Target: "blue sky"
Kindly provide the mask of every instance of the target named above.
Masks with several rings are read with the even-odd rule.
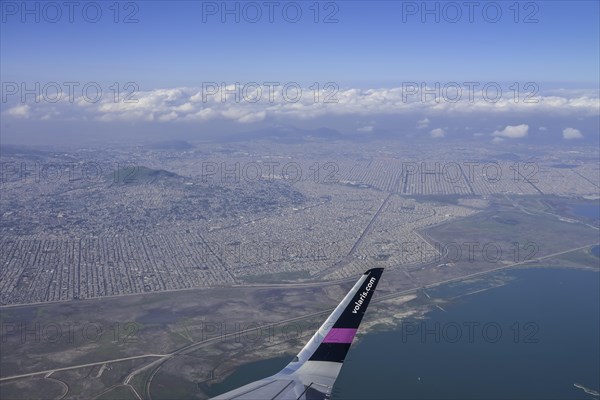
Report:
[[[324,127],[355,135],[385,136],[397,131],[435,141],[463,137],[500,144],[531,140],[577,143],[600,140],[600,61],[600,1],[473,1],[444,2],[268,1],[250,2],[195,1],[77,2],[72,14],[64,2],[39,2],[3,1],[0,43],[2,140],[12,142],[53,141],[60,137],[103,136],[113,134],[117,139],[137,134],[200,136],[287,128],[316,129]],[[43,86],[56,81],[65,94],[65,82],[78,82],[74,102],[64,94],[58,102],[40,95],[23,98],[14,88],[33,88],[36,82]],[[227,95],[230,85],[254,82],[262,86],[258,102]],[[462,96],[457,102],[437,89],[434,101],[423,93],[450,81],[461,85]],[[97,83],[104,90],[99,101],[88,101],[80,88],[87,83]],[[282,96],[282,87],[296,81],[303,89],[298,103]],[[503,86],[498,101],[490,101],[482,86],[497,82]],[[206,99],[203,83],[223,83],[219,93]],[[325,102],[327,81],[336,84],[335,104]],[[264,86],[265,82],[280,82],[275,98],[271,102]],[[123,101],[127,82],[135,82],[134,103]],[[407,101],[404,83],[419,83],[421,89]],[[464,82],[477,82],[479,86],[471,102]],[[114,82],[121,88],[121,97],[113,99]],[[312,89],[318,81],[320,96],[315,98]],[[245,89],[233,86],[238,95]],[[520,91],[515,98],[514,81]],[[6,96],[9,84],[14,94]],[[224,7],[231,11],[223,16]]]
[[[457,23],[447,22],[444,17],[452,18],[451,9],[441,10],[445,3],[438,3],[440,22],[436,23],[432,14],[423,24],[420,13],[402,16],[413,5],[421,8],[421,2],[375,2],[337,1],[336,23],[323,23],[324,16],[336,10],[325,2],[320,3],[319,23],[314,23],[313,2],[297,2],[304,13],[297,24],[288,22],[283,18],[283,0],[275,10],[273,23],[268,23],[267,8],[259,1],[263,14],[259,23],[245,22],[244,17],[252,18],[250,7],[244,15],[240,4],[240,23],[235,23],[233,14],[223,24],[219,15],[206,15],[207,22],[203,22],[203,7],[210,3],[220,7],[222,2],[177,2],[137,1],[137,11],[123,1],[118,19],[122,21],[128,13],[135,12],[136,23],[113,23],[112,2],[100,2],[103,14],[98,23],[85,22],[79,9],[74,10],[75,23],[69,23],[66,8],[58,23],[46,22],[40,9],[40,23],[35,23],[33,15],[27,15],[25,24],[20,19],[20,9],[15,16],[3,0],[3,21],[1,27],[2,79],[24,81],[136,81],[145,90],[181,86],[197,86],[206,81],[275,81],[320,82],[335,81],[347,87],[373,87],[411,80],[456,81],[460,80],[531,81],[595,86],[598,82],[599,10],[598,1],[536,1],[537,9],[525,2],[519,2],[519,23],[514,22],[514,1],[495,2],[503,12],[498,23],[490,23],[483,15],[484,2],[474,9],[474,22],[468,22],[468,9],[461,6],[462,16]],[[524,23],[524,18],[531,13],[538,23]],[[435,8],[435,2],[429,2],[427,7]],[[487,10],[491,20],[494,9]],[[230,2],[228,7],[235,8],[235,2]],[[46,17],[53,18],[48,8]]]

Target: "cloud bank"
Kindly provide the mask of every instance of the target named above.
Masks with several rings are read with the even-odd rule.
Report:
[[[562,131],[563,138],[567,140],[579,139],[583,138],[583,136],[579,130],[574,128],[567,128]]]
[[[281,87],[274,87],[269,93],[262,87],[238,88],[228,86],[216,89],[186,88],[160,89],[136,92],[128,99],[121,98],[116,102],[112,95],[105,95],[94,103],[80,96],[73,99],[66,95],[58,101],[50,102],[39,98],[32,102],[20,103],[17,95],[2,103],[2,113],[6,118],[46,120],[50,119],[61,120],[134,121],[153,121],[161,123],[186,122],[199,122],[211,120],[228,120],[243,124],[250,124],[272,118],[287,118],[304,120],[327,116],[343,116],[348,115],[367,116],[421,113],[429,116],[452,113],[466,115],[485,112],[499,114],[529,113],[534,112],[568,116],[600,116],[600,97],[584,93],[543,96],[517,101],[509,94],[493,102],[486,98],[475,96],[471,99],[465,96],[456,101],[445,96],[423,95],[419,92],[407,92],[402,88],[319,90],[301,89],[284,94]],[[514,138],[526,136],[528,127],[520,125],[515,127],[508,127],[493,134],[497,137]],[[430,117],[418,120],[417,127],[423,129],[430,125]],[[564,138],[576,136],[573,132],[569,131]]]
[[[506,138],[513,139],[526,137],[528,135],[529,127],[527,124],[523,124],[515,126],[508,125],[504,129],[500,131],[496,130],[496,131],[492,133],[492,136],[500,138]]]

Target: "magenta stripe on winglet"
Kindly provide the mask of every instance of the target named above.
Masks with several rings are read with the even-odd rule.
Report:
[[[327,335],[323,341],[323,343],[351,343],[356,333],[357,329],[345,328],[332,328]]]

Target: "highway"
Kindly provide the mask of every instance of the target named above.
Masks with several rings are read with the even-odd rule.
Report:
[[[60,371],[75,369],[93,366],[100,365],[107,363],[111,363],[129,360],[150,357],[165,357],[168,355],[156,354],[146,354],[142,355],[128,357],[108,360],[91,363],[83,364],[72,366],[53,369],[23,374],[6,377],[0,377],[0,381],[4,381],[21,378],[28,377],[45,374],[51,374],[55,372]]]

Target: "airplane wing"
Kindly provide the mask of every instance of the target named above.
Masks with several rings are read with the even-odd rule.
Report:
[[[280,372],[270,377],[249,384],[216,397],[212,400],[319,400],[328,398],[362,319],[382,274],[384,268],[375,268],[365,272],[310,340],[294,359]]]

